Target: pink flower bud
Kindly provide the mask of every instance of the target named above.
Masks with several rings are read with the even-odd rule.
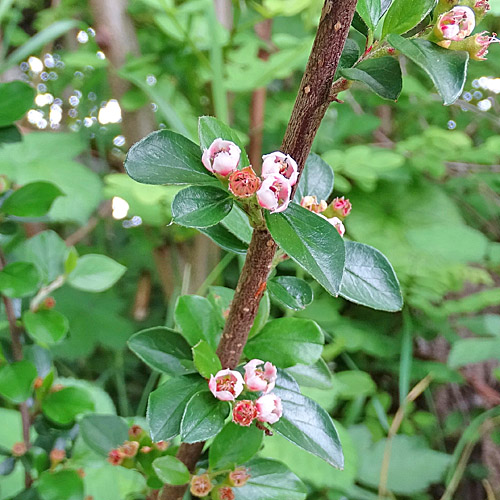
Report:
[[[335,217],[327,219],[330,224],[334,226],[337,230],[340,236],[343,237],[345,233],[345,227],[343,223],[339,218]]]
[[[118,449],[112,449],[108,454],[108,456],[107,461],[113,465],[118,466],[119,464],[120,466],[123,461],[123,457],[121,453]]]
[[[27,451],[26,443],[22,442],[16,442],[12,447],[11,453],[12,452],[13,457],[20,457],[24,455]]]
[[[49,456],[50,460],[52,466],[56,465],[63,461],[66,457],[66,453],[64,449],[53,448],[50,452]]]
[[[214,140],[209,148],[204,150],[202,157],[202,163],[209,171],[222,176],[226,176],[236,170],[240,159],[241,151],[237,145],[230,141],[227,141],[220,138]]]
[[[164,451],[168,448],[169,444],[167,441],[164,441],[162,440],[153,444],[159,451]]]
[[[347,200],[342,197],[341,198],[337,197],[332,201],[331,206],[335,214],[340,217],[347,217],[351,211],[352,207],[351,201]]]
[[[298,168],[296,162],[290,156],[278,151],[271,153],[263,156],[262,173],[262,178],[272,174],[279,174],[286,178],[292,187],[297,182],[298,174]]]
[[[153,449],[149,446],[143,446],[140,448],[140,452],[144,454],[147,454],[151,452],[152,450]]]
[[[228,481],[231,486],[237,487],[241,487],[245,485],[248,480],[251,476],[248,471],[245,467],[240,467],[231,472],[230,472],[228,477]]]
[[[447,40],[456,41],[462,40],[470,35],[474,29],[475,25],[475,16],[474,12],[471,8],[464,6],[457,6],[440,16],[435,27],[435,34],[441,39],[443,38]]]
[[[272,393],[261,396],[255,403],[257,410],[257,419],[261,422],[266,422],[270,424],[274,424],[281,418],[282,414],[282,406],[280,397]]]
[[[209,474],[203,474],[197,475],[192,477],[190,487],[190,492],[195,496],[199,497],[203,497],[209,494],[213,487]]]
[[[139,448],[139,443],[136,441],[125,441],[118,449],[118,450],[124,458],[125,457],[130,458],[135,457],[137,453]]]
[[[138,440],[144,435],[144,431],[141,426],[135,424],[130,427],[128,431],[129,438],[133,440]]]
[[[233,401],[240,395],[243,390],[244,383],[242,375],[236,371],[227,369],[225,370],[220,370],[215,376],[211,375],[209,383],[209,388],[215,397],[223,401]]]
[[[261,184],[261,181],[254,171],[251,166],[250,166],[243,169],[232,172],[229,177],[229,189],[232,194],[240,198],[245,198],[253,195],[259,188]]]
[[[310,211],[316,213],[320,213],[324,211],[328,206],[326,201],[322,200],[318,203],[316,196],[306,196],[302,198],[300,205]]]
[[[292,188],[288,180],[280,174],[271,174],[265,177],[260,188],[257,192],[257,198],[260,206],[271,211],[271,213],[281,212],[287,209],[290,200],[291,190]]]
[[[227,486],[223,486],[217,490],[216,498],[219,500],[233,500],[235,499],[235,495],[231,487]]]
[[[488,0],[477,0],[474,5],[474,11],[475,9],[477,15],[481,18],[490,10],[490,6],[488,2]]]
[[[245,372],[244,378],[247,386],[250,391],[263,391],[265,395],[273,390],[277,377],[277,370],[275,366],[269,362],[264,363],[262,360],[257,359],[253,359],[244,366]],[[263,368],[258,367],[263,364],[265,364]]]
[[[233,413],[232,418],[234,423],[243,426],[250,426],[255,418],[257,417],[257,410],[253,402],[249,400],[241,400],[236,403],[233,409]]]

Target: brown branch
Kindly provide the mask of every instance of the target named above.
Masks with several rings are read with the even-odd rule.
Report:
[[[294,158],[302,172],[316,133],[330,103],[330,92],[339,60],[347,37],[356,6],[357,0],[325,0],[317,33],[302,82],[282,144],[281,150]],[[239,361],[262,296],[277,246],[267,230],[254,229],[244,265],[217,352],[224,368],[235,368]],[[194,467],[203,447],[203,443],[181,444],[177,457],[190,467]],[[160,500],[181,500],[187,487],[173,487],[165,486],[160,496]]]

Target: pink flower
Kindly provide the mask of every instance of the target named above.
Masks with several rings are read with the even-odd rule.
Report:
[[[347,217],[351,211],[352,207],[352,205],[348,198],[347,200],[343,197],[339,198],[339,196],[332,201],[331,205],[335,213],[340,217]]]
[[[345,233],[345,227],[343,223],[339,218],[335,217],[329,219],[327,219],[330,224],[334,226],[337,230],[340,236],[343,237]]]
[[[263,391],[265,395],[273,390],[277,377],[277,370],[275,366],[269,362],[264,362],[258,359],[253,359],[244,366],[245,372],[244,378],[247,386],[250,391]],[[263,369],[258,367],[264,363]]]
[[[248,471],[245,467],[239,467],[229,473],[228,478],[230,485],[236,487],[241,487],[245,485],[248,480],[251,476]]]
[[[310,211],[316,213],[320,213],[327,209],[327,202],[324,200],[322,200],[318,203],[316,196],[306,196],[301,199],[300,205]]]
[[[236,403],[233,409],[233,413],[232,418],[234,423],[243,426],[250,426],[253,421],[257,416],[257,410],[253,402],[249,400],[241,400]]]
[[[456,6],[449,11],[442,14],[439,18],[435,28],[436,34],[441,38],[453,41],[458,41],[462,40],[470,35],[474,29],[475,25],[475,16],[474,12],[471,8],[464,6]]]
[[[223,401],[234,401],[241,393],[243,391],[244,383],[242,375],[236,371],[227,369],[225,370],[220,370],[214,377],[212,374],[209,382],[209,388],[215,397]]]
[[[478,60],[486,60],[486,56],[488,53],[489,46],[493,43],[498,43],[500,40],[496,36],[496,32],[490,35],[485,30],[484,32],[477,34],[473,37],[474,43],[473,49],[470,53],[472,58]]]
[[[271,211],[271,213],[282,212],[287,208],[290,201],[291,190],[292,188],[288,180],[280,174],[269,174],[265,178],[256,194],[260,206]]]
[[[249,166],[241,170],[237,170],[231,173],[228,179],[229,183],[228,188],[232,194],[240,198],[245,198],[253,195],[259,188],[261,184],[261,180],[257,176],[251,166]]]
[[[257,409],[257,419],[261,422],[266,422],[270,424],[274,424],[281,418],[282,414],[282,406],[280,397],[273,394],[267,394],[262,396],[257,400],[255,404]]]
[[[240,159],[241,151],[239,147],[232,142],[218,138],[213,141],[209,148],[204,150],[202,157],[202,163],[209,171],[222,176],[226,176],[236,170]]]
[[[262,173],[262,178],[272,174],[279,174],[286,178],[292,187],[297,182],[298,174],[298,168],[296,162],[290,156],[278,151],[271,153],[263,156]]]
[[[209,494],[213,487],[210,476],[206,474],[196,475],[192,477],[190,485],[190,491],[194,496],[199,497],[203,497]]]

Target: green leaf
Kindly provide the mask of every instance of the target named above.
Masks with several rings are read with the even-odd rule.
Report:
[[[388,56],[363,61],[353,68],[345,68],[340,70],[340,74],[346,78],[364,83],[379,96],[385,99],[397,101],[402,89],[402,76],[400,66],[398,60],[392,57]]]
[[[0,127],[0,146],[3,144],[7,144],[14,143],[22,141],[22,136],[18,128],[14,125],[8,126]]]
[[[300,479],[283,464],[278,461],[260,458],[255,458],[245,465],[250,470],[251,476],[244,486],[238,488],[234,488],[235,500],[246,500],[251,498],[261,500],[304,500],[307,495],[307,489]]]
[[[0,83],[0,127],[5,127],[22,118],[34,103],[35,91],[29,84],[19,81],[14,81],[7,83]]]
[[[192,347],[202,340],[207,341],[210,346],[215,349],[217,346],[218,337],[220,333],[220,329],[216,312],[210,302],[206,298],[195,295],[180,296],[177,302],[174,313],[175,323],[180,327],[182,334]]]
[[[219,184],[219,181],[202,165],[200,149],[197,145],[183,136],[167,130],[160,130],[150,134],[132,146],[128,153],[124,164],[126,172],[132,179],[145,184]]]
[[[333,422],[329,414],[314,401],[285,386],[290,386],[293,381],[290,376],[281,371],[276,388],[274,392],[282,399],[283,414],[279,421],[273,425],[273,429],[287,439],[307,451],[321,458],[333,466],[342,469],[344,463],[341,444]]]
[[[248,217],[235,203],[230,213],[222,220],[221,224],[238,238],[245,243],[249,244],[252,236],[253,230],[249,222]]]
[[[416,39],[407,39],[395,34],[390,34],[387,39],[390,44],[396,49],[409,58],[424,70],[432,80],[443,100],[445,105],[450,105],[454,103],[462,93],[466,79],[469,56],[468,52],[447,50],[436,45],[426,40]]]
[[[317,361],[322,352],[324,341],[323,333],[317,324],[313,320],[297,318],[280,318],[268,322],[260,332],[249,340],[244,351],[247,357],[264,359],[271,362],[281,368],[286,368],[300,363],[305,364],[311,364]]]
[[[218,357],[214,349],[205,340],[200,340],[192,349],[194,363],[197,370],[204,378],[209,379],[211,375],[214,375],[223,368]]]
[[[42,409],[45,416],[57,424],[64,425],[68,425],[72,423],[79,414],[89,412],[94,410],[94,402],[88,391],[77,387],[67,387],[49,394],[44,400],[42,404]]]
[[[38,343],[44,346],[57,343],[65,337],[69,329],[69,323],[67,318],[62,314],[53,310],[42,310],[35,312],[27,311],[22,315],[23,323],[29,335]]]
[[[202,228],[198,228],[199,231],[204,234],[223,249],[227,251],[239,254],[245,254],[248,248],[248,244],[244,243],[221,223],[208,227]]]
[[[113,286],[122,276],[126,272],[126,267],[122,265],[110,258],[104,255],[94,254],[87,254],[78,259],[75,269],[68,275],[67,282],[72,286],[77,289],[90,292],[101,292]]]
[[[500,338],[491,339],[477,338],[459,340],[453,343],[448,359],[448,365],[452,368],[456,369],[469,364],[483,362],[489,360],[500,360]]]
[[[268,281],[267,288],[272,297],[284,306],[294,310],[301,310],[306,308],[313,300],[313,291],[307,282],[301,279],[289,276],[278,276]]]
[[[124,419],[115,415],[104,415],[93,414],[89,415],[85,415],[80,422],[80,432],[83,439],[88,446],[97,453],[104,456],[108,455],[109,451],[116,448],[128,440],[128,426]]]
[[[215,139],[220,138],[234,142],[241,150],[241,156],[239,166],[241,168],[248,166],[250,163],[245,151],[244,145],[239,138],[236,132],[221,121],[212,116],[203,116],[199,118],[198,127],[198,132],[201,150],[210,148],[209,147]]]
[[[178,459],[172,456],[166,456],[160,457],[155,459],[152,464],[153,468],[160,480],[167,484],[176,485],[183,485],[190,481],[190,473],[186,466]]]
[[[340,291],[340,295],[348,300],[374,309],[393,312],[401,310],[403,303],[399,282],[391,265],[385,256],[374,248],[364,244],[345,240],[346,256],[345,268]]]
[[[36,487],[40,496],[41,500],[83,500],[84,496],[84,484],[82,479],[76,471],[72,470],[61,470],[56,472],[50,471],[46,471],[41,474],[38,480]]]
[[[152,437],[154,441],[169,440],[176,436],[180,433],[181,422],[185,407],[193,395],[207,388],[207,382],[198,376],[190,375],[170,379],[150,394],[147,415],[148,422]]]
[[[40,277],[36,268],[33,264],[25,262],[16,262],[6,265],[4,269],[0,271],[0,292],[4,295],[11,298],[24,297],[32,294],[37,291],[40,281]]]
[[[47,182],[34,182],[25,185],[12,193],[1,206],[0,210],[8,215],[23,217],[39,217],[45,215],[50,209],[55,199],[64,194],[54,184]]]
[[[227,402],[222,402],[215,398],[212,393],[203,391],[194,394],[187,404],[181,421],[180,432],[182,442],[191,443],[204,441],[218,434],[224,426],[224,422],[229,412],[229,407]]]
[[[376,26],[377,25],[381,15],[381,0],[359,0],[357,6],[357,11],[360,15],[362,19],[366,22],[369,28],[373,31]]]
[[[266,213],[267,224],[272,236],[284,251],[307,271],[332,295],[337,296],[339,292],[344,265],[345,255],[344,243],[337,231],[329,222],[300,206],[292,203],[284,213],[272,214]]]
[[[172,204],[172,214],[174,222],[180,225],[188,227],[208,227],[216,224],[226,217],[231,210],[233,204],[233,200],[228,192],[213,186],[190,186],[177,193]]]
[[[264,433],[255,426],[244,427],[229,421],[215,438],[209,450],[209,464],[212,469],[221,469],[232,468],[247,461],[255,455],[259,449],[261,445]]]
[[[128,341],[128,347],[144,362],[149,366],[154,369],[164,373],[176,376],[194,372],[190,347],[184,338],[177,332],[166,327],[153,327],[139,332],[133,335]]]
[[[30,362],[25,360],[10,364],[6,364],[0,368],[0,395],[15,403],[20,403],[26,401],[31,395],[33,383],[37,375],[36,367]]]
[[[6,476],[10,474],[14,469],[16,464],[16,459],[13,457],[7,457],[7,458],[0,462],[0,476]]]
[[[376,391],[376,385],[368,373],[358,370],[346,370],[334,374],[333,379],[333,383],[336,393],[338,393],[340,398],[347,399],[355,399],[359,397],[365,397],[374,394]]]
[[[423,0],[416,2],[413,0],[394,0],[388,11],[383,24],[382,38],[385,38],[389,33],[402,34],[407,32],[412,28],[419,24],[431,10],[436,2],[436,0]]]
[[[332,168],[318,155],[311,153],[308,157],[305,164],[304,169],[301,175],[294,200],[299,203],[304,196],[316,196],[319,201],[328,199],[334,187],[334,173]]]
[[[312,365],[305,365],[299,364],[289,368],[286,371],[294,377],[301,386],[310,387],[321,389],[332,389],[332,376],[330,370],[325,362],[322,358],[319,358],[317,362]]]
[[[354,39],[348,38],[346,42],[340,58],[337,71],[345,68],[349,68],[353,66],[357,61],[359,59],[360,51],[358,43]]]

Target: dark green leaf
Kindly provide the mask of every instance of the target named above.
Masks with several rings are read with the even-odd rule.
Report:
[[[54,422],[61,425],[67,425],[72,423],[79,414],[89,412],[94,410],[94,402],[88,391],[77,387],[66,387],[56,392],[50,393],[44,400],[42,404],[42,409],[45,416]]]
[[[53,310],[41,310],[36,312],[26,311],[23,315],[22,319],[27,332],[36,342],[42,345],[49,345],[57,343],[65,337],[69,329],[69,323],[67,318],[62,314]]]
[[[406,33],[412,28],[419,24],[431,10],[436,2],[436,0],[423,0],[419,1],[409,0],[394,0],[386,15],[383,26],[382,38],[391,33],[400,34]]]
[[[37,490],[42,500],[83,500],[84,494],[84,486],[83,481],[79,474],[73,470],[62,470],[55,472],[46,470],[48,471],[43,472],[37,482]]]
[[[341,70],[340,74],[346,78],[364,83],[379,96],[385,99],[393,100],[397,100],[402,90],[402,76],[400,66],[398,60],[392,57],[388,56],[363,61],[354,68],[346,68]]]
[[[373,30],[377,25],[381,15],[381,0],[359,0],[357,4],[357,11],[360,15],[362,19],[366,22],[370,29]]]
[[[5,127],[22,118],[32,105],[35,95],[35,91],[29,84],[19,81],[14,81],[7,83],[0,83],[0,127]]]
[[[37,375],[36,367],[30,362],[24,360],[10,364],[6,364],[0,368],[0,395],[15,403],[20,403],[26,401],[31,395],[33,383]]]
[[[368,36],[369,29],[367,24],[365,22],[361,17],[358,12],[355,12],[354,15],[352,23],[352,27],[355,29],[360,33],[366,37]]]
[[[92,414],[90,415],[85,415],[80,422],[80,430],[82,438],[88,446],[96,452],[104,456],[108,455],[109,451],[116,448],[125,442],[128,438],[128,427],[124,419],[115,415],[104,415]]]
[[[261,445],[263,437],[263,432],[254,426],[246,427],[238,425],[230,421],[215,438],[209,450],[209,464],[212,469],[219,469],[232,468],[247,461],[255,455],[259,449]]]
[[[297,318],[280,318],[268,322],[260,332],[249,340],[244,351],[247,357],[264,359],[271,362],[281,368],[286,368],[300,363],[305,364],[311,364],[317,361],[321,354],[324,342],[323,333],[317,324],[312,320]]]
[[[301,279],[289,276],[278,276],[268,281],[267,288],[272,297],[276,299],[281,304],[288,308],[296,310],[301,310],[307,307],[313,300],[313,291],[307,282]]]
[[[233,204],[233,200],[228,192],[213,186],[190,186],[177,193],[172,204],[172,215],[174,222],[180,225],[188,227],[208,227],[216,224],[226,217],[231,210]]]
[[[190,347],[184,338],[178,333],[166,327],[153,327],[139,332],[132,336],[128,341],[129,348],[143,361],[152,368],[161,372],[173,375],[181,375],[194,372]]]
[[[218,180],[202,165],[199,146],[183,136],[167,130],[160,130],[150,134],[131,147],[128,153],[124,164],[126,171],[130,177],[139,182],[147,184],[219,184]]]
[[[207,382],[198,376],[190,375],[170,379],[150,394],[147,415],[148,422],[152,437],[154,441],[169,440],[176,436],[180,433],[180,426],[185,407],[193,395],[207,388]]]
[[[307,495],[307,489],[300,479],[283,464],[277,461],[260,458],[256,458],[245,464],[250,472],[251,477],[244,486],[238,488],[234,488],[235,500],[247,500],[251,498],[261,500],[304,500]]]
[[[0,463],[0,476],[6,476],[10,474],[14,469],[15,468],[16,460],[14,457],[7,457],[1,462]]]
[[[283,409],[283,414],[279,421],[273,425],[273,429],[287,439],[307,451],[321,458],[333,466],[342,469],[344,463],[341,444],[336,430],[332,420],[328,413],[314,401],[293,390],[283,387],[285,384],[290,386],[290,376],[280,371],[280,376],[274,392],[281,398]]]
[[[338,66],[338,70],[352,67],[357,61],[359,57],[360,53],[359,44],[354,40],[349,37],[346,41]]]
[[[436,45],[426,40],[416,39],[406,39],[397,34],[392,34],[387,37],[389,43],[396,49],[409,58],[424,70],[432,80],[438,91],[443,99],[445,105],[450,105],[454,103],[461,94],[466,80],[469,55],[467,52],[447,50]]]
[[[200,340],[192,349],[194,363],[197,370],[204,378],[209,379],[211,375],[215,375],[222,367],[220,361],[213,348],[205,340]]]
[[[54,184],[47,182],[34,182],[25,185],[12,193],[6,200],[0,208],[1,211],[9,215],[21,217],[39,217],[45,215],[50,209],[55,199],[63,194]]]
[[[180,428],[181,442],[191,443],[204,441],[214,436],[220,432],[224,425],[224,421],[228,415],[229,409],[227,402],[222,402],[214,397],[212,393],[203,391],[194,394],[187,404],[182,419]]]
[[[174,485],[182,485],[187,483],[190,478],[190,473],[186,466],[178,459],[169,455],[157,458],[153,462],[153,468],[157,475],[164,483]]]
[[[236,236],[242,241],[247,244],[250,242],[252,236],[253,230],[246,214],[235,203],[230,213],[222,220],[221,224],[232,233]]]
[[[122,276],[126,270],[125,266],[104,255],[94,254],[87,254],[78,259],[75,269],[68,275],[67,282],[76,289],[92,292],[101,292],[113,286]]]
[[[40,280],[39,274],[36,268],[33,264],[25,262],[15,262],[8,265],[0,272],[0,292],[5,295],[12,298],[19,297],[24,297],[32,294],[37,291]]]
[[[337,231],[329,222],[300,206],[292,203],[284,213],[276,214],[266,214],[268,226],[273,237],[284,251],[307,271],[332,295],[337,296],[339,292],[344,265],[345,255],[344,243]]]
[[[318,155],[311,153],[307,159],[302,173],[300,179],[294,199],[299,204],[303,196],[317,196],[318,201],[327,200],[333,190],[334,184],[334,173],[332,168]]]
[[[18,128],[14,125],[8,126],[0,127],[0,146],[3,144],[7,144],[14,143],[22,141],[22,136]]]
[[[399,311],[402,307],[403,301],[398,280],[391,265],[383,254],[374,248],[364,244],[350,241],[345,241],[346,261],[340,292],[341,296],[353,302],[375,309],[387,311]]]
[[[298,381],[301,386],[310,387],[327,390],[332,388],[332,376],[330,370],[323,359],[319,358],[317,362],[312,365],[305,365],[299,364],[295,366],[291,367],[286,370],[289,373]]]
[[[226,229],[226,227],[221,223],[208,227],[202,228],[198,228],[199,231],[207,236],[215,243],[225,250],[239,254],[245,254],[248,248],[248,245],[244,243],[232,233]]]

